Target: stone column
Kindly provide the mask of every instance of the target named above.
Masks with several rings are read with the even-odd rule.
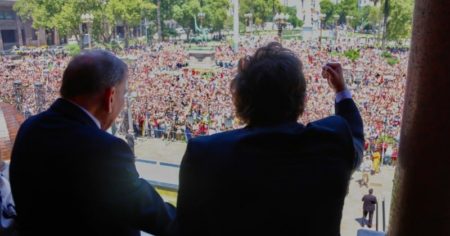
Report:
[[[415,0],[415,5],[412,43],[408,71],[405,106],[401,134],[399,163],[395,177],[389,236],[419,235],[450,235],[450,137],[450,32],[450,1],[444,0]]]
[[[1,29],[0,27],[0,50],[4,50],[3,45],[4,47],[3,43]]]

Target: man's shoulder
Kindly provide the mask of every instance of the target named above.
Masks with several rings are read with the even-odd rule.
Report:
[[[325,118],[314,121],[308,124],[307,127],[319,127],[332,130],[339,130],[343,128],[347,128],[349,126],[348,125],[345,119],[340,116],[336,115],[332,115]]]
[[[20,129],[21,136],[28,139],[37,135],[42,138],[46,138],[50,141],[52,140],[55,144],[71,142],[78,148],[84,149],[85,148],[94,147],[98,150],[111,150],[122,147],[123,148],[129,146],[123,140],[104,131],[95,126],[85,124],[64,117],[57,113],[56,113],[49,110],[29,118],[23,123]]]
[[[242,127],[241,129],[237,129],[218,133],[212,135],[202,136],[197,137],[190,140],[190,143],[197,145],[203,145],[220,144],[224,144],[225,142],[229,142],[234,140],[238,138],[240,136],[245,133],[245,131]]]

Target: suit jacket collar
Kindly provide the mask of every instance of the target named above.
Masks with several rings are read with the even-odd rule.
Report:
[[[74,104],[67,100],[62,98],[59,98],[53,103],[49,109],[49,111],[60,113],[70,119],[75,120],[85,125],[91,126],[97,128],[98,128],[97,124],[93,121],[91,117],[84,111]]]
[[[246,129],[253,130],[289,130],[301,128],[304,128],[304,125],[295,121],[290,121],[292,122],[285,122],[271,125],[265,126],[256,126],[248,125],[244,128]]]

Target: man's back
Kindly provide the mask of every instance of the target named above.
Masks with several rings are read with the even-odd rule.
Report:
[[[366,211],[374,211],[375,209],[375,205],[377,204],[377,200],[375,196],[371,194],[367,194],[362,197],[363,204],[363,210]]]
[[[74,104],[63,99],[58,99],[49,110],[26,121],[19,131],[12,156],[11,169],[11,183],[19,217],[20,230],[24,233],[59,233],[63,235],[73,234],[92,235],[139,235],[139,229],[150,231],[150,225],[155,233],[162,233],[170,218],[161,199],[150,185],[138,177],[134,164],[134,158],[127,144],[121,140],[99,129],[91,118]],[[161,212],[159,220],[153,218],[155,212]]]
[[[248,234],[335,235],[339,234],[341,214],[350,176],[358,161],[353,147],[352,136],[347,123],[342,117],[334,116],[305,126],[294,122],[271,127],[247,128],[202,138],[193,139],[189,144],[181,167],[178,212],[181,233],[187,235],[194,233],[211,235]],[[350,99],[340,105],[356,108]],[[359,116],[356,109],[354,116]]]

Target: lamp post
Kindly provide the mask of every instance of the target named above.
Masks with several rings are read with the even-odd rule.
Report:
[[[252,31],[252,27],[253,21],[252,23],[253,14],[251,13],[248,13],[244,14],[245,19],[246,17],[248,27],[249,27],[251,33]]]
[[[145,18],[144,25],[145,29],[145,33],[147,45],[149,44],[148,31],[150,23],[148,22],[147,18]]]
[[[351,28],[353,32],[353,27],[351,26],[351,22],[354,18],[353,16],[349,15],[350,16],[346,16],[346,20],[347,30],[350,26],[350,30]],[[347,31],[348,33],[348,30]]]
[[[207,15],[203,12],[199,12],[201,13],[198,13],[198,17],[200,21],[200,27],[203,28],[203,20],[205,19],[205,15]]]
[[[337,43],[338,39],[338,21],[340,17],[339,15],[335,14],[334,16],[333,14],[333,18],[335,21],[335,44]]]
[[[282,13],[277,13],[274,17],[274,21],[276,24],[278,28],[278,35],[280,39],[280,43],[282,40],[282,31],[285,26],[286,26],[289,15]]]
[[[92,14],[88,13],[87,14],[83,14],[81,17],[82,22],[86,24],[87,26],[89,39],[88,37],[89,42],[88,40],[89,45],[89,49],[92,49],[91,34],[91,29],[94,18]]]
[[[131,101],[135,96],[135,94],[131,92],[129,85],[129,81],[133,76],[135,72],[136,66],[136,58],[126,58],[125,60],[129,62],[130,64],[131,72],[129,77],[130,78],[126,80],[126,87],[127,91],[126,96],[127,109],[128,125],[128,129],[127,133],[125,137],[130,147],[133,151],[134,153],[134,133],[132,115],[131,105]]]
[[[36,101],[37,113],[43,112],[42,111],[44,110],[45,98],[45,91],[42,83],[40,82],[36,82],[35,84],[34,82],[35,96]]]
[[[15,102],[16,108],[18,111],[22,113],[23,112],[22,109],[23,96],[22,87],[22,82],[18,80],[15,80],[13,84],[13,91]]]
[[[321,14],[319,15],[320,19],[320,29],[319,44],[320,49],[322,45],[322,41],[323,25],[323,20],[324,20],[326,16],[325,14]]]

